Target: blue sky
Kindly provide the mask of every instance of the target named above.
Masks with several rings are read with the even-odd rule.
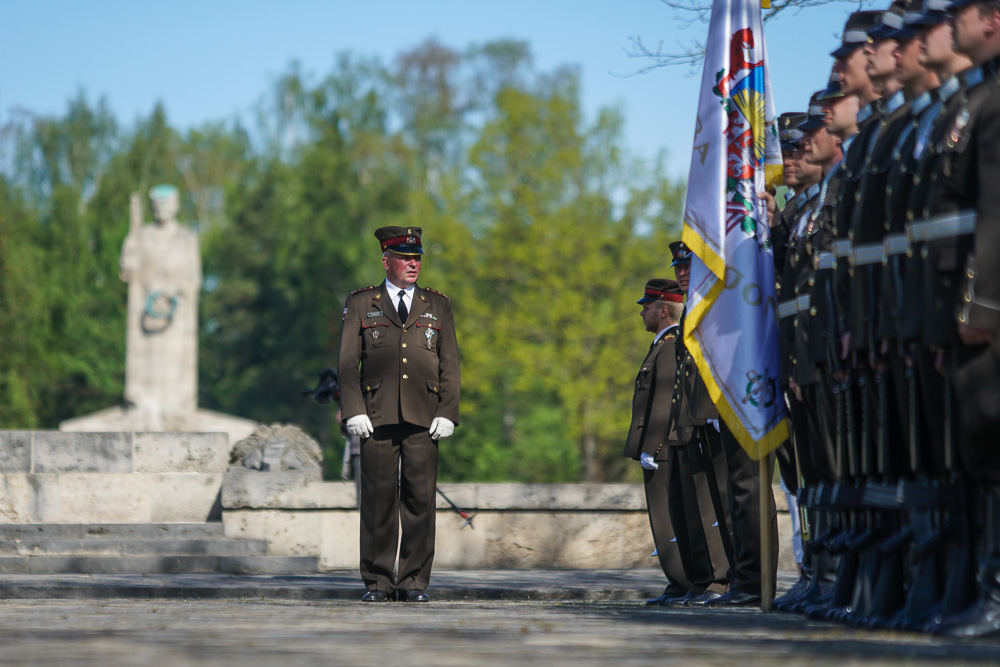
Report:
[[[249,119],[254,104],[293,59],[317,77],[330,71],[336,53],[349,51],[390,61],[400,51],[412,48],[432,36],[455,50],[505,37],[529,41],[539,70],[573,63],[581,68],[583,104],[591,120],[600,107],[617,106],[625,114],[626,145],[635,155],[649,159],[666,149],[670,174],[685,179],[694,129],[700,72],[692,75],[686,66],[661,68],[645,74],[634,74],[647,62],[627,57],[631,37],[641,37],[647,44],[668,46],[703,36],[706,26],[697,23],[685,29],[670,8],[658,0],[508,0],[489,2],[474,0],[291,0],[268,2],[253,0],[175,0],[168,3],[116,0],[6,0],[0,20],[0,126],[7,122],[16,108],[47,116],[65,111],[67,100],[82,88],[91,100],[105,95],[120,121],[128,123],[150,111],[157,100],[164,102],[170,121],[179,128],[238,117]],[[825,85],[840,30],[857,3],[836,2],[826,6],[789,13],[767,24],[766,33],[777,110],[803,110],[811,92]]]

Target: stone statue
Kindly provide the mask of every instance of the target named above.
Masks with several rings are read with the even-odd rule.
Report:
[[[179,198],[177,189],[170,185],[156,185],[149,193],[154,222],[142,225],[138,194],[132,196],[130,215],[130,231],[124,242],[120,262],[120,277],[129,284],[126,333],[126,377],[124,398],[138,413],[147,431],[172,430],[177,416],[193,414],[197,404],[197,347],[198,297],[202,280],[199,241],[197,233],[178,223]]]
[[[154,222],[143,224],[141,196],[133,192],[130,203],[130,230],[123,244],[120,262],[120,277],[128,286],[126,333],[125,387],[123,405],[66,420],[60,424],[60,431],[148,431],[227,432],[232,443],[251,435],[258,422],[197,408],[198,347],[198,298],[202,280],[199,240],[197,233],[178,222],[179,196],[177,188],[171,185],[158,185],[148,191]]]

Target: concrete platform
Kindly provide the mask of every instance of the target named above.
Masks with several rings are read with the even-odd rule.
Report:
[[[368,604],[359,602],[360,580],[354,571],[301,577],[284,576],[160,575],[147,577],[102,575],[0,575],[2,663],[6,665],[238,665],[242,667],[346,664],[473,665],[749,665],[988,664],[1000,663],[1000,645],[995,641],[950,640],[907,633],[866,632],[778,613],[765,615],[754,609],[719,611],[644,607],[642,599],[660,591],[662,575],[653,570],[451,571],[434,573],[431,604]],[[791,573],[782,574],[782,586],[791,583]],[[323,591],[327,598],[306,599]]]

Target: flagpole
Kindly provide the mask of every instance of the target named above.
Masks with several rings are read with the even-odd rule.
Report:
[[[773,579],[772,558],[772,524],[770,520],[770,513],[771,505],[768,498],[771,493],[772,478],[771,457],[769,454],[760,458],[760,481],[759,504],[760,526],[761,576],[761,610],[765,613],[771,613],[774,598],[775,586]]]

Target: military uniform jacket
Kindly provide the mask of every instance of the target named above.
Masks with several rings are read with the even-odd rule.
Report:
[[[919,166],[916,147],[918,136],[927,134],[940,108],[940,101],[936,91],[929,91],[912,101],[903,129],[892,153],[892,165],[889,171],[885,188],[885,202],[884,225],[885,235],[900,238],[906,231],[906,209],[911,193],[914,177]],[[918,307],[918,290],[913,289],[915,283],[904,289],[907,284],[904,278],[910,259],[905,252],[887,255],[881,275],[878,301],[874,309],[879,315],[876,320],[875,337],[879,340],[902,340],[904,331],[900,324],[907,312]]]
[[[997,75],[1000,70],[1000,57],[984,66],[984,81],[969,93],[970,103],[976,99],[978,112],[975,122],[969,130],[969,145],[975,145],[975,170],[979,187],[975,189],[976,223],[974,241],[974,255],[966,271],[967,282],[963,291],[959,316],[959,322],[991,333],[1000,340],[1000,270],[997,258],[1000,251],[1000,166],[1000,80]]]
[[[671,428],[670,418],[676,369],[675,348],[674,342],[680,329],[675,325],[667,330],[661,338],[654,343],[643,362],[636,379],[632,405],[632,419],[623,456],[638,460],[642,452],[648,454],[658,461],[667,461],[667,450],[664,445],[677,444],[676,429]]]
[[[840,186],[842,163],[838,163],[826,174],[807,226],[798,241],[797,252],[800,256],[796,260],[808,264],[796,275],[795,292],[799,298],[809,295],[810,307],[794,316],[793,323],[795,334],[795,368],[793,377],[801,387],[819,383],[819,367],[824,365],[831,370],[839,361],[839,349],[837,319],[837,306],[834,290],[834,270],[830,268],[816,268],[816,260],[820,254],[832,252],[836,238],[836,194]]]
[[[935,179],[934,170],[937,166],[939,147],[943,145],[943,135],[954,121],[959,108],[964,102],[961,78],[953,77],[937,90],[938,100],[928,112],[931,118],[917,130],[913,152],[915,164],[910,191],[905,207],[905,219],[906,225],[924,218],[923,213],[930,191],[929,184]],[[896,329],[898,340],[905,343],[923,342],[926,306],[923,291],[924,277],[928,264],[927,260],[930,253],[924,242],[912,240],[901,269],[904,284],[910,297],[906,299]]]
[[[379,286],[356,291],[349,296],[344,312],[338,367],[344,418],[367,413],[375,427],[403,422],[428,428],[435,417],[445,417],[457,425],[459,414],[460,370],[456,336],[451,306],[448,297],[438,292],[416,286],[413,294],[412,305],[405,323],[401,322],[384,283]]]
[[[680,331],[675,340],[675,357],[677,366],[674,383],[671,416],[672,422],[675,426],[678,439],[677,444],[683,444],[692,440],[693,428],[706,425],[708,421],[719,419],[719,414],[698,371],[696,363],[683,341]],[[683,331],[683,317],[680,330]]]
[[[993,227],[1000,213],[997,209],[1000,178],[1000,160],[998,136],[1000,117],[997,112],[995,61],[985,66],[971,68],[961,74],[964,85],[949,113],[943,116],[932,137],[933,151],[929,148],[926,163],[920,173],[930,175],[925,185],[926,199],[915,203],[914,218],[928,220],[973,211],[977,213],[977,226]],[[965,267],[974,240],[969,233],[928,241],[921,250],[924,259],[923,272],[924,315],[923,338],[925,345],[948,346],[958,344],[955,312],[959,306],[964,281]]]
[[[881,258],[884,253],[886,187],[890,170],[893,164],[894,149],[902,133],[909,124],[910,107],[899,90],[887,103],[865,161],[865,170],[856,188],[849,235],[855,251],[865,247],[879,246],[879,260],[873,263],[852,265],[849,271],[851,281],[850,306],[848,327],[851,332],[851,347],[855,350],[877,350],[879,346],[874,339],[877,312],[874,307],[878,301],[882,267]]]
[[[785,314],[779,313],[781,377],[780,384],[787,387],[788,380],[793,378],[793,366],[797,364],[795,349],[795,324],[797,312],[797,305],[793,310],[790,304],[798,295],[796,287],[803,271],[807,271],[811,274],[813,270],[811,262],[805,252],[805,242],[809,219],[818,203],[820,191],[820,184],[813,184],[797,196],[782,210],[783,223],[789,231],[783,253],[784,263],[775,273],[781,277],[777,286],[777,298],[780,310],[783,304],[788,304],[789,312]]]
[[[867,169],[867,158],[880,129],[885,109],[881,99],[863,107],[859,115],[859,129],[844,152],[844,158],[841,164],[839,184],[835,199],[833,232],[836,240],[849,241],[852,235],[851,231],[855,206],[861,180]],[[834,270],[834,281],[833,292],[836,310],[836,331],[842,332],[848,329],[848,320],[850,313],[851,280],[847,258],[841,255]]]

